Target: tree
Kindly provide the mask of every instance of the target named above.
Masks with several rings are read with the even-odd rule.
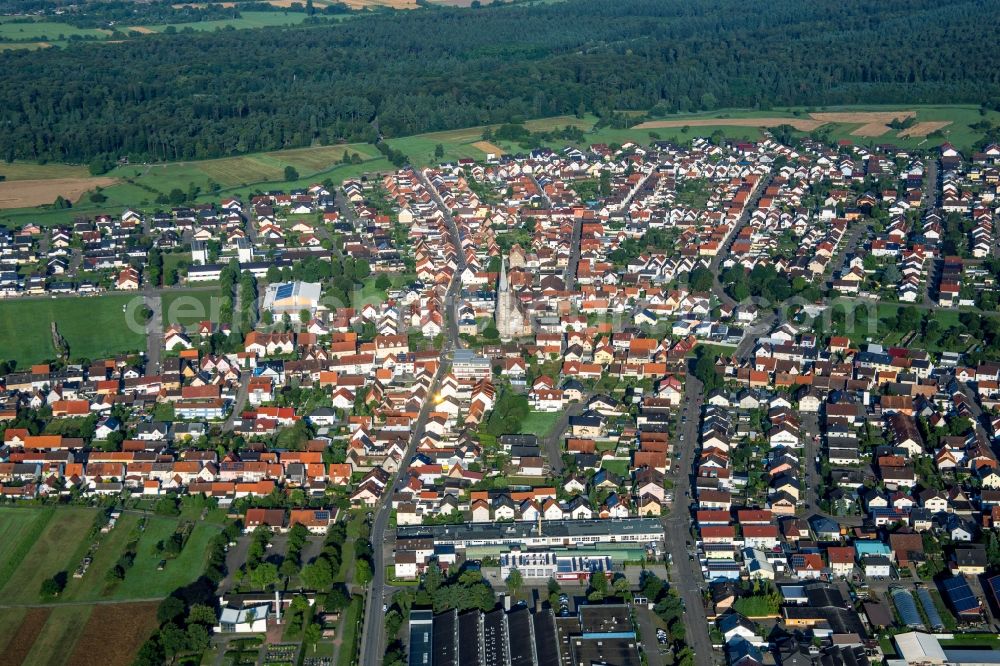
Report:
[[[439,160],[444,157],[445,151],[443,145],[439,143],[435,146],[434,153],[434,157]]]
[[[316,623],[310,623],[305,629],[303,635],[304,642],[312,646],[315,653],[317,644],[322,637],[322,626]]]
[[[601,601],[607,596],[608,588],[608,581],[603,571],[595,571],[591,573],[589,581],[588,599],[592,601]]]
[[[363,587],[368,585],[372,579],[372,572],[371,565],[367,559],[358,559],[355,564],[355,580],[357,584]]]
[[[164,599],[157,608],[157,619],[162,624],[173,621],[185,613],[186,608],[183,600],[175,596],[169,596]]]
[[[317,591],[324,591],[329,589],[333,583],[333,572],[329,560],[321,556],[314,562],[302,568],[301,577],[302,581],[310,588]]]
[[[714,283],[714,278],[712,272],[707,268],[700,266],[690,272],[689,279],[690,286],[693,291],[702,292],[706,292],[711,290]]]
[[[217,620],[216,613],[210,606],[203,604],[193,604],[189,610],[187,620],[188,624],[195,623],[209,625],[214,625]]]
[[[183,629],[173,622],[169,622],[161,628],[159,633],[160,641],[167,656],[172,657],[188,649],[188,635]]]
[[[355,261],[353,274],[356,281],[361,281],[368,277],[371,273],[370,263],[364,259],[359,259]]]
[[[284,168],[284,181],[294,181],[299,179],[299,174],[295,168],[295,167],[288,165]]]
[[[255,567],[250,573],[250,580],[255,589],[264,590],[278,581],[278,569],[273,563],[267,562],[263,562]]]
[[[262,323],[266,326],[273,326],[274,320],[273,313],[269,310],[264,310],[261,316]]]
[[[614,580],[613,585],[615,596],[622,598],[630,597],[631,591],[631,585],[625,576],[620,576]]]
[[[375,287],[381,291],[385,291],[389,289],[392,285],[392,280],[384,273],[379,273],[375,281]]]
[[[505,580],[507,586],[513,598],[517,597],[523,585],[523,577],[517,568],[513,569]]]
[[[311,315],[309,309],[302,309],[299,313],[299,322],[303,325],[308,324],[311,319]]]
[[[60,572],[53,576],[44,580],[41,585],[40,593],[43,598],[53,598],[58,596],[64,590],[67,579],[66,572]]]

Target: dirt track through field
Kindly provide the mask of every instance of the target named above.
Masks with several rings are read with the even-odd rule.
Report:
[[[795,118],[700,118],[696,119],[647,121],[636,126],[633,129],[650,129],[686,127],[726,126],[745,127],[775,127],[783,125],[788,125],[800,131],[812,131],[825,124],[825,121]]]
[[[0,209],[32,207],[53,203],[59,195],[69,201],[75,202],[86,192],[97,187],[105,187],[115,184],[118,180],[108,177],[96,177],[92,178],[67,178],[36,180],[0,181]]]
[[[952,124],[952,121],[927,121],[923,122],[919,122],[901,131],[898,136],[902,138],[915,137],[926,137],[928,134]]]

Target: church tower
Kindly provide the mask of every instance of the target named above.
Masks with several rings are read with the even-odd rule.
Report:
[[[495,314],[495,321],[501,340],[507,341],[530,334],[530,327],[526,325],[526,317],[521,309],[520,304],[515,294],[511,292],[508,284],[505,259],[501,257],[501,270],[498,287]]]

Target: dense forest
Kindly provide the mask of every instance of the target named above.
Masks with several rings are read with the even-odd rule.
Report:
[[[81,45],[38,51],[12,51],[1,54],[0,157],[85,162],[95,157],[164,160],[200,158],[343,140],[374,140],[377,131],[390,136],[587,111],[606,116],[613,109],[655,109],[665,112],[735,107],[869,103],[986,102],[993,106],[1000,97],[1000,57],[991,37],[1000,26],[1000,0],[846,0],[836,3],[803,3],[798,0],[571,0],[564,2],[381,13],[334,25],[149,36],[117,44]]]

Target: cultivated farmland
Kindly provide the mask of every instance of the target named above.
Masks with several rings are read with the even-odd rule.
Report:
[[[42,630],[48,620],[51,609],[47,608],[32,608],[26,612],[13,635],[0,655],[0,663],[7,664],[22,664],[25,660]]]
[[[30,207],[51,204],[60,196],[69,201],[75,202],[86,192],[99,187],[107,187],[117,182],[114,178],[106,177],[96,177],[92,178],[53,178],[37,180],[28,180],[6,181],[0,182],[0,209]]]
[[[69,651],[69,645],[61,647],[70,655],[66,663],[72,666],[126,666],[132,662],[139,648],[157,626],[156,612],[158,602],[149,603],[129,603],[94,606],[82,633]],[[109,642],[108,637],[113,627],[115,640]]]
[[[13,572],[0,590],[0,598],[13,603],[33,603],[37,602],[42,581],[62,571],[72,572],[87,546],[86,538],[93,525],[97,510],[83,507],[60,507],[45,523],[44,528],[27,550],[20,558],[11,562],[14,567]],[[4,514],[11,511],[43,511],[47,509],[5,509]]]

